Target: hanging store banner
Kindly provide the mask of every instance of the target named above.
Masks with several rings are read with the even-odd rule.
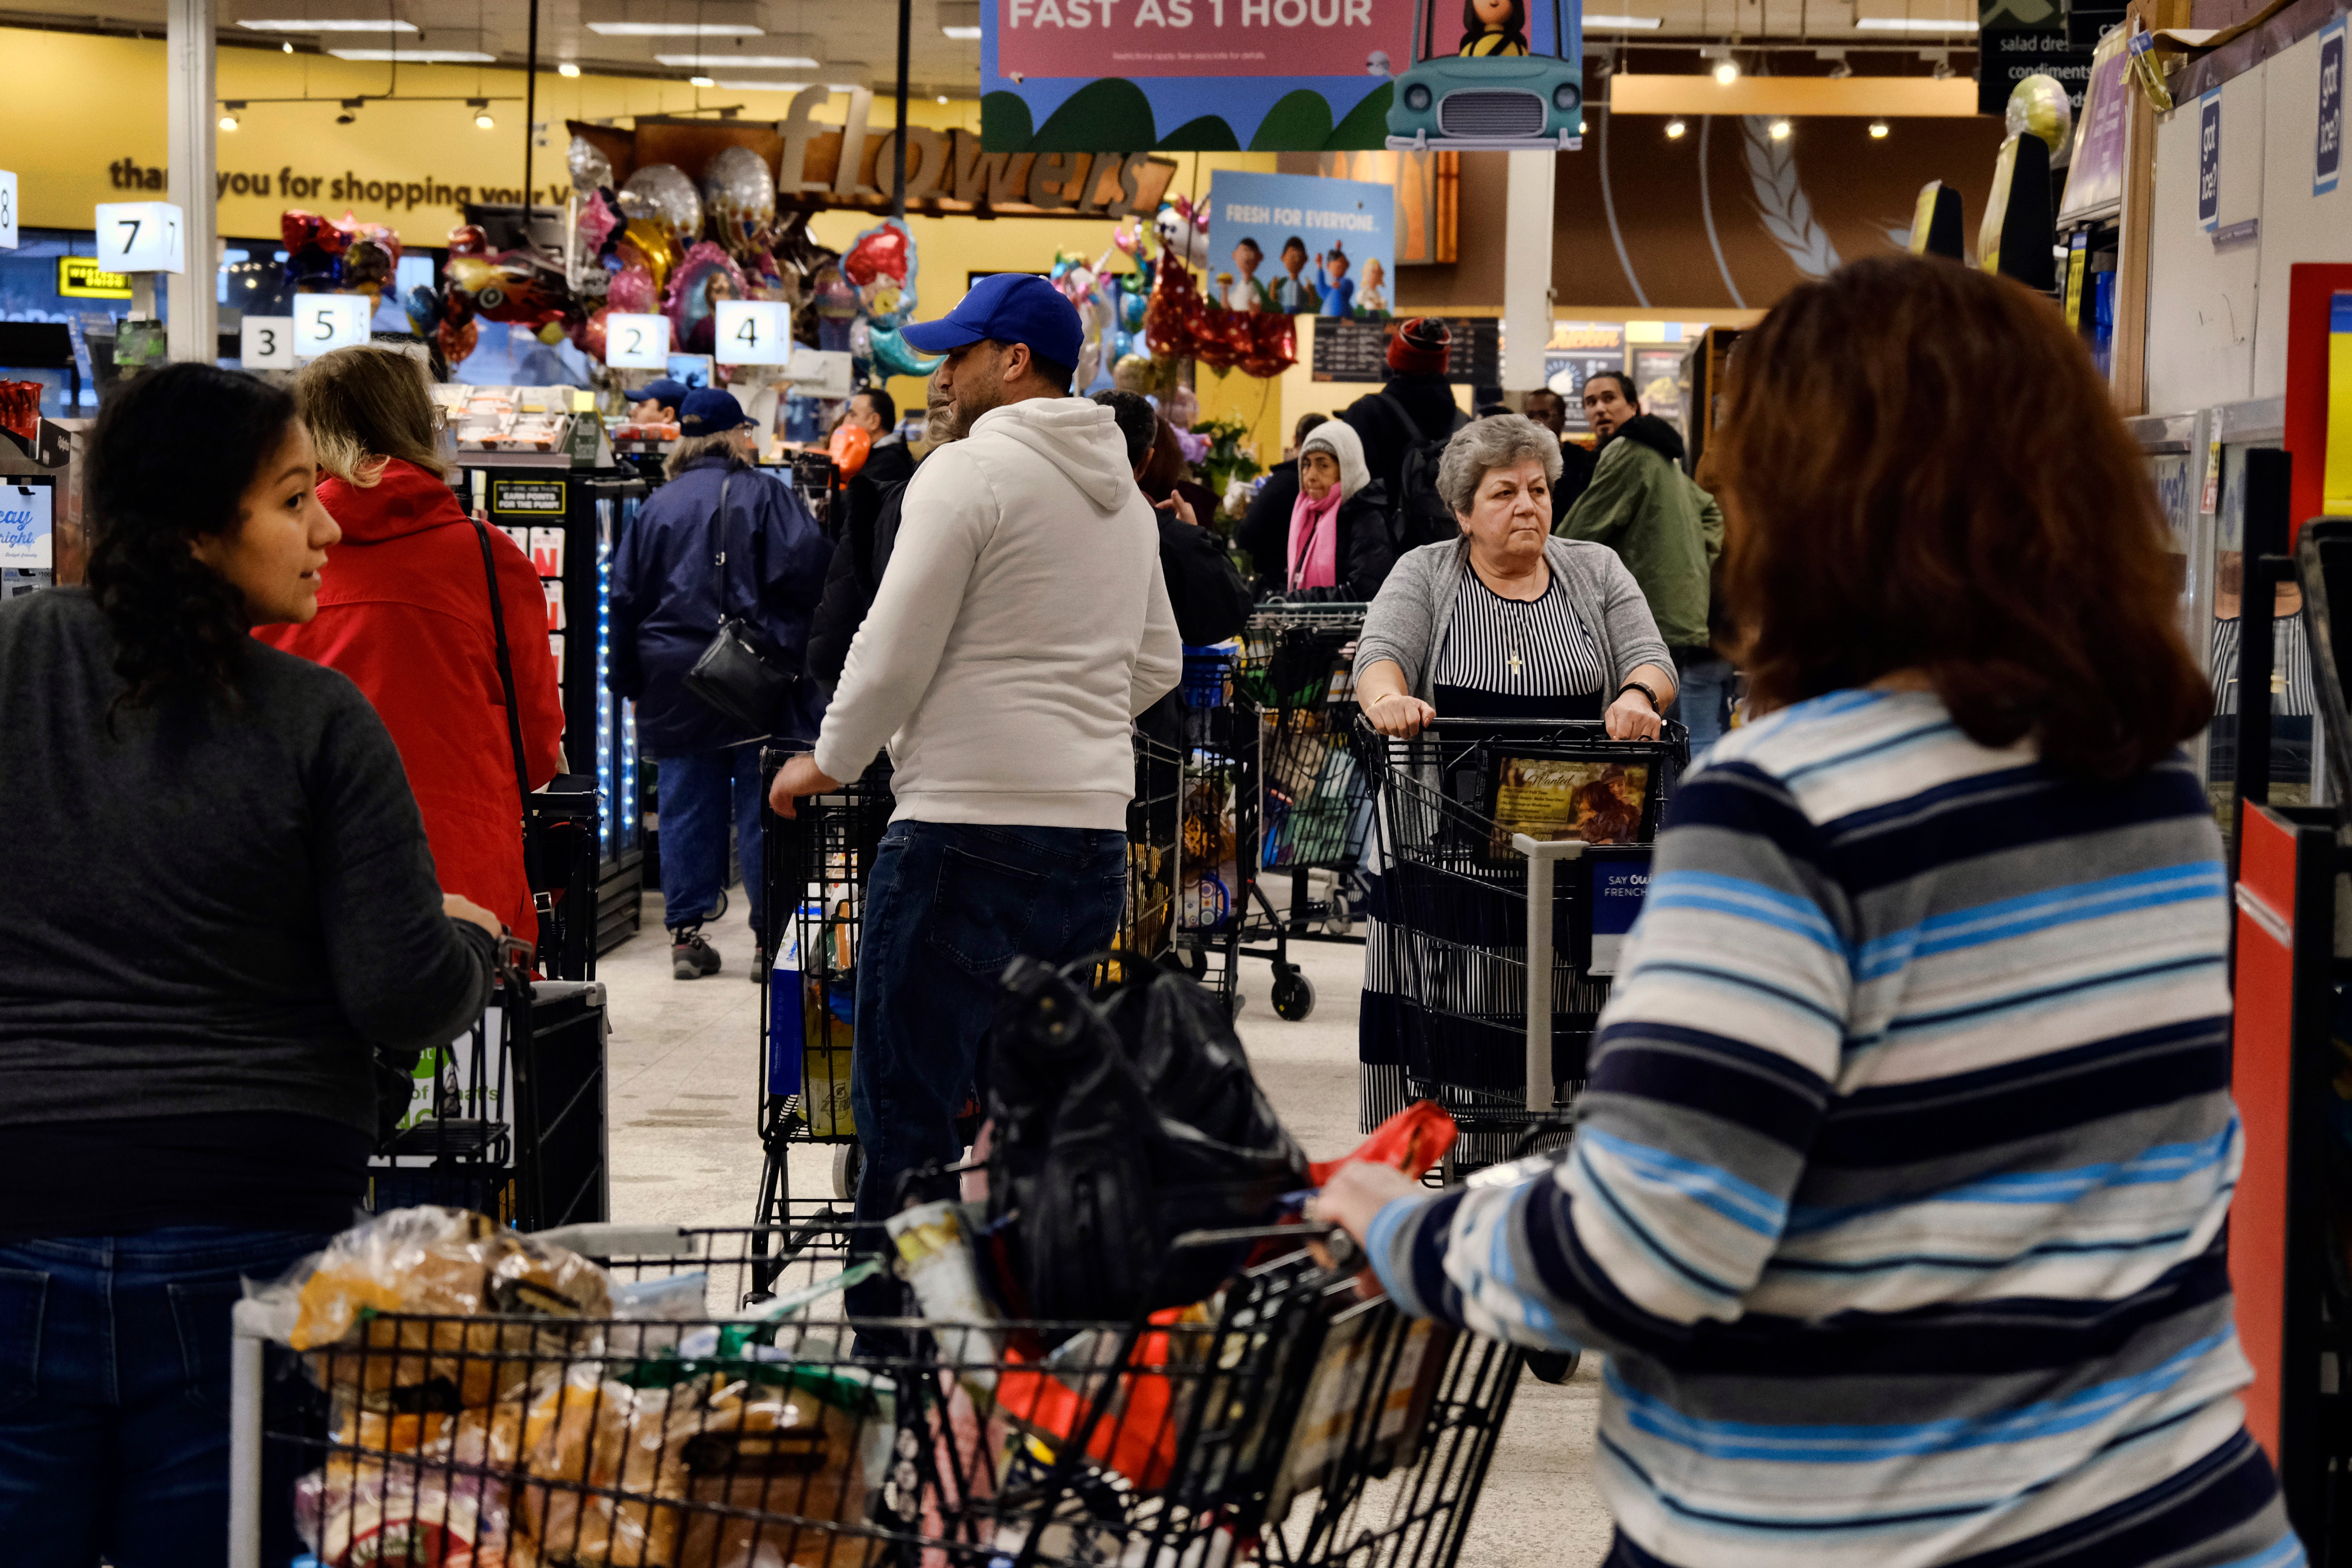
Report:
[[[1325,151],[1407,148],[1571,147],[1580,134],[1582,83],[1580,0],[1466,0],[1460,26],[1444,0],[983,0],[982,10],[982,143],[989,153],[1181,150]]]
[[[1363,320],[1385,320],[1393,301],[1395,195],[1392,186],[1335,178],[1219,170],[1213,174],[1209,240],[1211,286],[1226,308]]]
[[[2120,28],[2103,40],[2094,52],[2091,73],[2082,109],[2077,113],[2074,146],[2057,222],[2062,228],[2120,206],[2129,88],[2125,76],[2128,37]]]

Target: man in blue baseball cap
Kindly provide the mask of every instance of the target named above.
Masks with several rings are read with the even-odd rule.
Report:
[[[1123,910],[1127,876],[1126,815],[1136,776],[1129,722],[1179,681],[1182,653],[1160,563],[1158,519],[1135,480],[1113,410],[1068,395],[1084,333],[1075,308],[1044,278],[1006,273],[982,279],[945,319],[905,329],[908,342],[944,358],[930,385],[931,428],[941,440],[902,490],[896,542],[870,609],[856,635],[814,751],[779,770],[769,800],[781,815],[794,815],[794,800],[860,776],[887,742],[897,807],[868,880],[857,975],[852,1102],[866,1159],[856,1205],[860,1220],[893,1213],[901,1172],[958,1158],[963,1145],[956,1115],[981,1076],[980,1046],[993,1010],[996,979],[1015,955],[1070,963],[1108,944]],[[852,1315],[893,1314],[896,1286],[884,1279],[852,1290]]]
[[[625,392],[624,396],[637,405],[633,416],[639,422],[646,424],[665,424],[677,422],[682,405],[689,395],[689,389],[677,381],[666,377],[655,380],[635,390]]]

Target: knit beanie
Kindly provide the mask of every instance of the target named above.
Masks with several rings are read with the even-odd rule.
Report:
[[[1451,340],[1450,331],[1444,321],[1433,318],[1415,318],[1401,322],[1387,346],[1386,360],[1391,370],[1399,374],[1444,374],[1447,368]]]
[[[1318,449],[1330,453],[1340,469],[1340,494],[1343,500],[1353,498],[1370,483],[1370,477],[1359,434],[1342,420],[1333,419],[1315,427],[1299,447],[1300,458]]]

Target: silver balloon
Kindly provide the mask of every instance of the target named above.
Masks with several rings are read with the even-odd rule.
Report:
[[[762,159],[748,147],[734,145],[722,149],[706,167],[701,183],[704,207],[723,242],[731,248],[773,223],[776,208],[775,179]]]
[[[571,141],[567,155],[568,167],[575,191],[583,195],[595,189],[609,186],[614,183],[614,173],[609,160],[594,144],[583,137],[576,135]]]
[[[701,200],[692,183],[675,164],[658,163],[637,169],[622,188],[621,195],[625,216],[656,217],[669,222],[685,244],[701,236],[703,217]]]

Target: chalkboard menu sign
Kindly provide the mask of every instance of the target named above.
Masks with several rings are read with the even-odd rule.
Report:
[[[1377,383],[1387,379],[1386,348],[1397,322],[1317,317],[1312,342],[1312,378],[1318,382]],[[1495,318],[1444,318],[1453,336],[1446,378],[1454,383],[1485,385],[1499,384],[1499,321]]]

